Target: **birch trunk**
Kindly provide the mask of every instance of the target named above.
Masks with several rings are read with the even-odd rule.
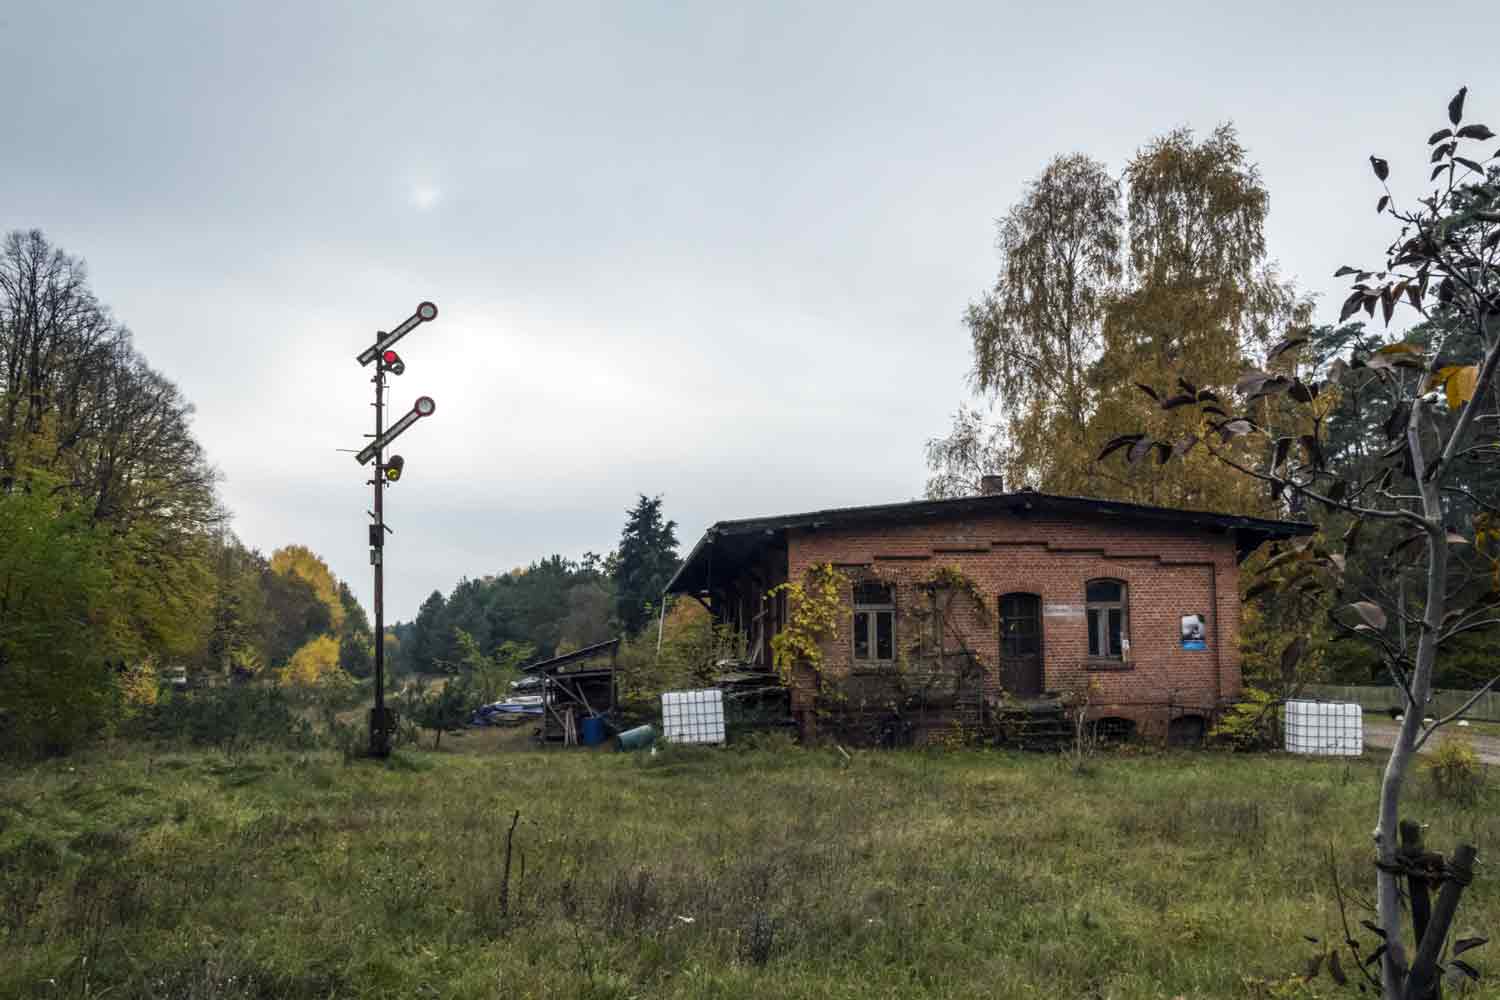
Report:
[[[1404,946],[1400,894],[1400,878],[1395,869],[1399,859],[1398,835],[1402,789],[1411,766],[1428,699],[1442,621],[1445,613],[1448,551],[1439,484],[1440,475],[1420,484],[1428,554],[1425,607],[1414,666],[1409,682],[1410,695],[1399,734],[1390,754],[1381,783],[1378,823],[1373,835],[1377,854],[1377,922],[1385,933],[1386,951],[1381,965],[1384,1000],[1402,1000],[1409,963]],[[1428,424],[1426,404],[1421,399],[1414,401],[1407,429],[1408,444],[1418,476],[1427,466],[1423,436],[1424,424]]]

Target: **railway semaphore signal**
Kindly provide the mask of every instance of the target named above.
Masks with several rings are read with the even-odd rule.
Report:
[[[435,413],[436,403],[430,396],[419,396],[410,410],[388,428],[383,425],[387,375],[402,375],[406,364],[391,347],[418,326],[436,318],[438,311],[435,304],[423,301],[415,312],[392,331],[379,333],[376,342],[355,357],[362,366],[375,362],[375,374],[371,380],[375,387],[375,430],[371,441],[355,455],[361,466],[374,461],[371,483],[374,490],[373,522],[369,527],[370,557],[374,575],[375,687],[374,706],[370,714],[370,754],[377,757],[389,756],[395,719],[385,705],[384,684],[383,552],[385,535],[392,532],[383,519],[383,492],[385,487],[400,480],[406,462],[402,456],[394,455],[387,461],[383,449],[415,423]]]
[[[389,333],[380,333],[376,342],[359,354],[356,358],[363,367],[374,361],[397,342],[422,323],[434,320],[439,313],[435,303],[425,301],[419,304],[415,312]]]
[[[435,412],[435,401],[426,396],[422,396],[414,403],[413,408],[404,415],[395,423],[380,433],[366,447],[356,454],[356,460],[362,465],[368,463],[370,459],[418,420]]]

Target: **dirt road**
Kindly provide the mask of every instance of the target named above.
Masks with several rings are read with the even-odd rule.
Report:
[[[1399,731],[1399,724],[1384,718],[1376,717],[1366,714],[1363,723],[1365,740],[1368,745],[1387,748],[1393,745]],[[1470,733],[1477,754],[1484,763],[1490,765],[1500,765],[1500,738]],[[1422,747],[1422,754],[1431,753],[1446,733],[1466,731],[1451,724]]]

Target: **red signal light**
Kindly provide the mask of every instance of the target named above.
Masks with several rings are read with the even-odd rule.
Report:
[[[392,350],[385,350],[381,356],[381,363],[386,369],[396,375],[401,375],[405,369],[404,363],[396,351]]]
[[[387,364],[393,364],[399,360],[398,353],[392,350],[387,350],[382,354],[383,361]]]

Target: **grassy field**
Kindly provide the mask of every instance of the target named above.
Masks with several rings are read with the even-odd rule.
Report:
[[[655,756],[569,752],[401,753],[384,765],[317,754],[152,753],[126,748],[11,770],[0,782],[0,995],[20,997],[860,997],[1239,997],[1271,995],[1250,980],[1286,980],[1314,950],[1302,935],[1328,938],[1337,922],[1328,869],[1330,844],[1341,878],[1367,896],[1376,763],[1191,753],[1108,755],[1079,775],[1055,757],[996,752],[859,754],[672,750]],[[1500,795],[1465,809],[1435,799],[1419,779],[1409,813],[1430,822],[1435,847],[1472,837],[1484,857],[1500,846]],[[1489,933],[1500,918],[1500,879],[1482,868],[1458,923]],[[518,809],[508,906],[503,895],[506,830]]]

